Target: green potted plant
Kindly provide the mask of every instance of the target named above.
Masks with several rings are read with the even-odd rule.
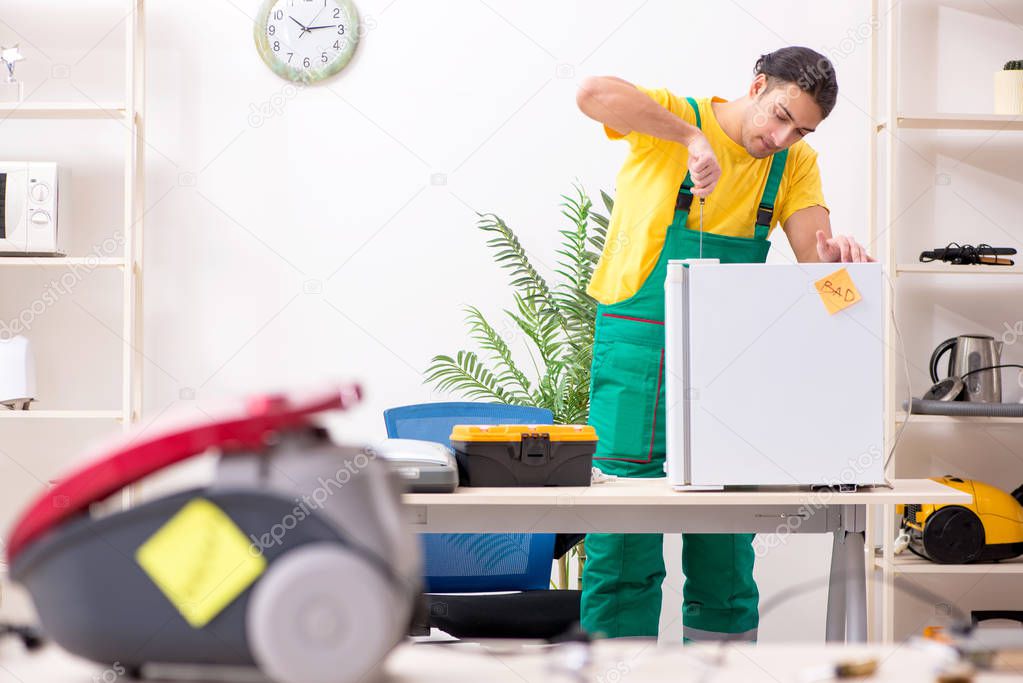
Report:
[[[1023,60],[1014,60],[1006,63],[1003,69],[995,74],[995,113],[1009,115],[1023,115]]]
[[[514,231],[497,214],[479,214],[478,229],[493,235],[487,243],[494,251],[495,263],[510,271],[514,310],[505,309],[506,329],[524,337],[533,372],[531,376],[514,361],[508,332],[499,332],[474,305],[464,308],[469,337],[488,358],[484,361],[477,350],[463,349],[452,355],[434,355],[424,381],[444,390],[453,390],[468,399],[549,408],[556,424],[582,424],[588,419],[589,389],[596,302],[586,292],[594,268],[604,248],[609,219],[593,210],[590,199],[577,183],[573,196],[562,195],[561,212],[570,224],[559,232],[562,240],[557,251],[559,281],[552,286],[538,273]],[[558,588],[568,588],[570,561],[577,565],[577,581],[581,581],[585,553],[582,541],[558,560]],[[600,196],[609,216],[613,208],[613,199],[602,191]]]
[[[504,310],[508,323],[500,328],[489,321],[475,305],[464,308],[470,338],[479,350],[463,349],[452,355],[434,355],[424,380],[442,390],[456,392],[469,399],[551,409],[556,424],[582,424],[588,418],[590,371],[596,302],[585,292],[605,242],[608,218],[594,211],[591,200],[577,183],[573,195],[562,195],[561,210],[569,225],[561,230],[557,264],[558,283],[550,284],[534,266],[514,231],[496,213],[479,214],[478,228],[492,235],[487,244],[493,249],[495,262],[510,273],[514,308]],[[523,338],[533,368],[523,369],[513,357],[510,335]],[[600,193],[609,216],[614,202],[605,192]]]

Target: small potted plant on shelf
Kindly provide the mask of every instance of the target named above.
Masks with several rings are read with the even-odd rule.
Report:
[[[1023,114],[1023,59],[1006,62],[1004,69],[995,73],[995,114],[1019,115]]]

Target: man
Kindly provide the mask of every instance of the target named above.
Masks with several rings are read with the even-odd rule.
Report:
[[[815,152],[803,141],[832,112],[838,91],[833,65],[821,54],[804,47],[787,47],[758,58],[748,92],[737,100],[681,98],[665,89],[648,90],[614,77],[594,77],[583,80],[576,101],[584,114],[602,123],[609,139],[627,139],[631,150],[617,177],[616,199],[604,250],[587,292],[598,301],[591,379],[590,420],[600,437],[594,464],[605,472],[627,477],[661,477],[665,453],[664,336],[664,279],[668,260],[701,257],[728,262],[764,262],[770,246],[767,235],[779,221],[799,262],[860,262],[873,260],[851,236],[833,236],[822,192]],[[587,560],[583,575],[582,624],[587,631],[612,637],[657,635],[661,600],[660,585],[665,575],[661,534],[589,534],[586,539]],[[685,640],[756,640],[759,592],[753,577],[753,534],[684,534],[682,563],[684,575],[683,635]]]

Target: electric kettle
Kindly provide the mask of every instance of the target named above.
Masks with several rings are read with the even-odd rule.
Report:
[[[1001,403],[1001,383],[999,366],[1003,342],[994,340],[993,337],[981,335],[962,335],[944,341],[933,351],[930,361],[930,375],[933,382],[937,383],[943,381],[938,372],[938,366],[943,355],[949,353],[948,368],[946,377],[954,380],[959,379],[962,383],[961,391],[949,396],[949,400],[957,400],[988,403]]]

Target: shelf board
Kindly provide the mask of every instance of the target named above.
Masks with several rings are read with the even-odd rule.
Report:
[[[896,266],[896,274],[949,274],[972,275],[1016,275],[1023,274],[1023,269],[1019,264],[1012,266],[966,265],[956,265],[939,262],[925,263],[918,262],[914,263],[901,263]]]
[[[911,414],[910,423],[938,423],[955,424],[955,423],[988,425],[993,424],[1014,424],[1023,425],[1023,417],[985,416],[953,416],[918,414]],[[906,420],[906,411],[898,411],[896,415],[896,424],[903,424]]]
[[[896,555],[890,569],[898,574],[1023,574],[1023,557],[996,563],[986,563],[959,565],[939,564],[920,558],[906,550],[903,554]],[[880,568],[884,568],[885,564],[883,557],[875,557],[875,565]]]
[[[898,118],[898,128],[909,129],[988,131],[1023,131],[1023,115],[968,114],[943,113],[939,114],[918,115],[900,114]]]
[[[124,265],[124,259],[119,257],[46,257],[24,256],[0,256],[0,267],[50,267],[76,265],[99,267],[120,267]]]
[[[0,120],[13,119],[122,119],[126,117],[126,110],[124,105],[120,103],[62,102],[23,102],[19,103],[0,103]]]
[[[0,419],[11,419],[15,420],[24,419],[113,419],[118,420],[122,418],[123,414],[121,410],[0,410]]]

